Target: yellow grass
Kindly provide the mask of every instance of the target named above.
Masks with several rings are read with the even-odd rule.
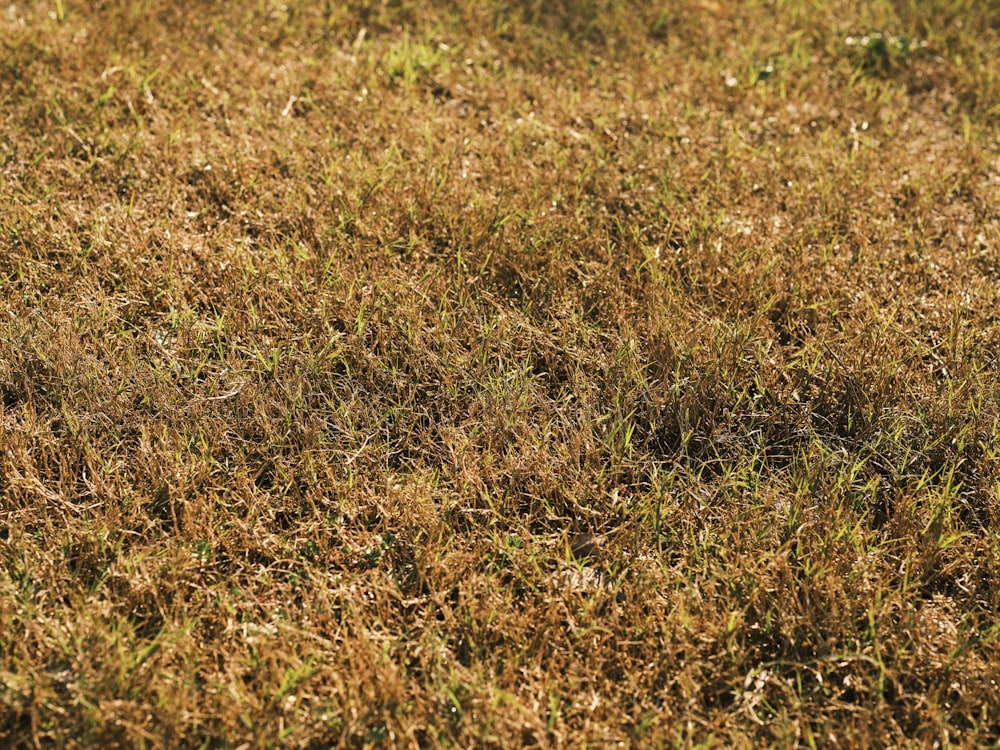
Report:
[[[1000,467],[1000,67],[1000,6],[993,0],[905,2],[567,1],[196,2],[8,2],[0,10],[0,746],[100,748],[994,746],[1000,741]]]

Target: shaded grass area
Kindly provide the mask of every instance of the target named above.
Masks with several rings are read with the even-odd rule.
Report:
[[[536,746],[986,745],[1000,741],[998,586],[1000,192],[997,3],[596,2],[169,3],[152,2],[14,3],[0,14],[0,734],[4,745],[129,747]]]

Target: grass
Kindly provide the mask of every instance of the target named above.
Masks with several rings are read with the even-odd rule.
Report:
[[[996,746],[1000,741],[1000,366],[999,5],[991,2],[637,2],[202,2],[13,2],[0,17],[0,744],[16,747]]]

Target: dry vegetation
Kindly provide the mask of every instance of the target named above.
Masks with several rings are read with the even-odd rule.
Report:
[[[1000,320],[1000,7],[995,0],[837,2],[418,0],[332,2],[15,1],[0,12],[0,745],[23,747],[631,746],[986,745],[1000,743],[1000,426]]]

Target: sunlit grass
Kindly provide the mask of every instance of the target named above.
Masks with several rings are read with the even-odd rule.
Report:
[[[539,746],[984,745],[997,743],[999,392],[997,361],[1000,252],[997,29],[990,3],[547,3],[476,3],[10,4],[0,15],[0,745],[114,747]]]

